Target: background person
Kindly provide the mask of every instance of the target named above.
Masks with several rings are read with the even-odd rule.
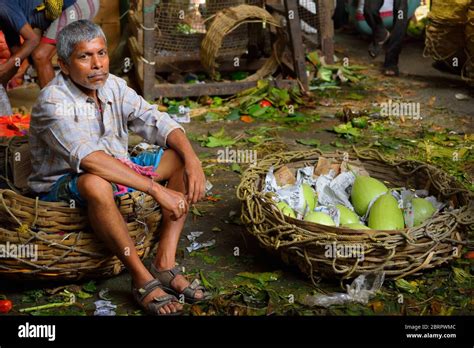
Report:
[[[373,33],[373,40],[369,47],[369,55],[374,58],[385,48],[385,59],[383,67],[383,73],[387,76],[399,76],[399,67],[398,69],[399,58],[402,48],[402,43],[406,33],[409,21],[408,14],[408,0],[393,0],[393,26],[390,32],[385,28],[380,14],[380,10],[383,6],[384,0],[366,0],[364,4],[364,16]]]

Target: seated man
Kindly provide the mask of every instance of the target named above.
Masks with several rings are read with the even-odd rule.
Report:
[[[65,27],[58,35],[57,48],[61,71],[41,93],[33,110],[30,132],[33,171],[29,179],[30,188],[44,200],[73,202],[86,206],[92,228],[108,247],[124,264],[131,273],[134,297],[150,314],[159,315],[176,314],[183,308],[176,298],[166,293],[183,296],[186,301],[192,302],[209,298],[207,293],[196,279],[190,284],[175,266],[175,256],[178,242],[190,205],[203,198],[205,189],[205,177],[200,162],[180,125],[173,121],[168,114],[160,112],[127,86],[124,80],[109,74],[109,60],[104,33],[98,25],[86,20],[80,20]],[[161,205],[163,212],[160,240],[151,272],[146,269],[136,252],[133,242],[128,233],[127,226],[114,201],[119,185],[148,193]],[[147,158],[146,163],[131,163],[128,153],[128,129],[137,133],[152,143],[169,149]],[[147,173],[136,164],[157,167],[155,172]],[[166,179],[169,184],[165,187],[157,183]]]

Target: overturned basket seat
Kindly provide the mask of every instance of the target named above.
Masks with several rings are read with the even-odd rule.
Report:
[[[85,211],[78,208],[72,208],[64,203],[49,203],[26,197],[9,190],[0,190],[0,243],[3,247],[3,257],[0,257],[0,277],[44,279],[65,279],[72,280],[113,276],[118,274],[125,268],[120,260],[111,254],[91,230]],[[157,229],[162,217],[160,209],[152,197],[140,192],[134,192],[117,198],[117,205],[127,224],[130,235],[134,242],[139,256],[144,259],[150,252],[157,240]]]
[[[440,200],[449,202],[451,209],[445,209],[417,227],[394,231],[356,230],[321,225],[300,220],[285,216],[275,208],[270,195],[261,193],[266,173],[272,165],[276,170],[284,165],[295,168],[316,164],[320,155],[340,163],[347,153],[323,153],[318,150],[302,152],[293,152],[271,155],[260,161],[257,166],[251,167],[244,173],[237,194],[242,203],[242,219],[249,233],[256,237],[262,246],[273,253],[278,254],[286,263],[297,266],[315,282],[320,276],[343,279],[356,277],[361,274],[384,271],[387,277],[402,277],[435,267],[461,255],[461,247],[466,244],[465,240],[467,229],[473,228],[474,218],[473,195],[462,187],[455,179],[432,165],[415,161],[392,162],[373,150],[368,149],[349,153],[349,163],[363,165],[372,177],[388,182],[390,187],[405,187],[415,189],[425,189]],[[331,257],[326,253],[329,247],[338,250],[363,250],[363,257],[358,256],[353,258]]]

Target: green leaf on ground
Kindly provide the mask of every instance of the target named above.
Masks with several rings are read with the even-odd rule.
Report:
[[[203,153],[199,153],[198,156],[199,159],[202,160],[210,158],[214,156],[212,153],[208,152],[201,152]]]
[[[194,204],[191,209],[191,213],[197,216],[203,217],[202,216],[204,215],[203,212],[201,212]]]
[[[31,290],[25,292],[21,299],[21,302],[26,303],[38,302],[41,298],[43,298],[45,294],[44,290]]]
[[[321,141],[316,139],[296,139],[296,142],[300,144],[312,147],[318,147],[321,145]]]
[[[235,108],[227,115],[226,120],[232,121],[236,121],[240,119],[240,113],[239,109]]]
[[[220,147],[225,147],[234,145],[237,141],[227,136],[221,137],[210,136],[204,144],[205,147],[213,148]]]
[[[78,298],[83,299],[87,299],[93,297],[93,295],[87,292],[80,290],[76,295]]]
[[[271,272],[257,273],[245,272],[241,272],[237,274],[237,276],[250,279],[257,280],[259,283],[264,284],[271,281],[277,281],[281,274],[278,272]]]
[[[83,285],[82,289],[87,292],[92,293],[96,292],[97,290],[96,284],[95,281],[92,280],[87,283]]]
[[[200,276],[203,286],[208,289],[213,289],[214,287],[206,278],[203,273],[201,269],[200,272]]]
[[[239,164],[235,163],[232,163],[231,168],[232,171],[237,173],[242,174],[242,170]]]
[[[395,285],[400,289],[411,294],[417,293],[419,289],[418,290],[418,286],[419,284],[414,281],[409,282],[402,278],[403,279],[398,279],[395,281]]]
[[[471,283],[474,278],[471,274],[463,269],[455,267],[452,267],[454,275],[453,273],[453,275],[454,281],[458,284]]]
[[[321,61],[319,55],[317,51],[313,51],[307,55],[307,59],[316,67],[319,67],[321,65]]]
[[[215,265],[218,262],[219,258],[218,256],[211,255],[206,251],[194,251],[190,253],[191,258],[192,257],[198,257],[204,261],[207,264]]]
[[[343,136],[347,136],[360,137],[361,135],[361,133],[359,129],[358,128],[354,128],[350,122],[349,123],[338,125],[340,126],[336,126],[333,128],[334,132],[335,132]]]
[[[362,100],[366,98],[365,96],[354,92],[351,93],[346,96],[347,99],[354,100],[358,100],[356,101]]]
[[[207,123],[208,122],[213,122],[218,121],[222,119],[223,119],[223,115],[222,115],[218,113],[212,112],[208,112],[204,117]]]

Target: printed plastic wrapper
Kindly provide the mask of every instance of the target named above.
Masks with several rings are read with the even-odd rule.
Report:
[[[277,180],[274,174],[274,167],[271,167],[268,172],[265,179],[265,185],[263,191],[265,193],[270,192],[274,193],[278,196],[280,200],[285,202],[301,216],[304,215],[306,206],[303,193],[302,184],[303,176],[299,173],[302,169],[299,170],[297,176],[297,181],[295,185],[286,185],[282,187],[278,185]]]
[[[190,246],[186,248],[189,253],[190,253],[197,250],[214,246],[216,244],[216,240],[214,239],[213,239],[206,242],[201,243],[196,241],[192,242]]]
[[[210,193],[213,187],[214,187],[212,183],[208,180],[206,180],[205,186],[206,194]]]
[[[340,174],[336,177],[334,177],[335,173],[331,170],[328,174],[319,176],[316,183],[316,190],[318,194],[318,200],[321,205],[328,206],[334,206],[338,204],[341,204],[353,210],[353,207],[349,199],[350,195],[349,187],[352,187],[355,180],[355,175],[351,172],[345,172]]]
[[[196,240],[199,237],[205,233],[201,231],[194,231],[196,232],[192,232],[188,235],[187,236],[188,240],[192,242]]]
[[[197,239],[198,238],[204,234],[204,232],[200,231],[194,231],[187,235],[187,239],[192,243],[186,248],[189,253],[190,253],[197,250],[213,246],[217,243],[215,239],[207,241],[208,242],[198,242]]]
[[[375,295],[378,290],[380,290],[384,282],[385,272],[381,273],[377,273],[375,276],[371,286],[370,286],[368,278],[372,278],[371,276],[359,275],[350,285],[346,285],[347,293],[337,293],[330,295],[323,295],[307,296],[305,299],[305,304],[312,306],[330,307],[332,305],[345,304],[351,302],[355,302],[365,304]]]
[[[313,166],[297,169],[297,176],[295,185],[286,185],[282,187],[278,185],[277,180],[274,174],[274,167],[270,168],[266,176],[263,192],[271,192],[276,194],[280,201],[285,201],[298,215],[299,219],[307,213],[306,208],[307,208],[303,192],[302,184],[308,184],[317,192],[319,206],[315,208],[315,211],[321,211],[330,215],[337,223],[339,220],[339,214],[338,210],[333,208],[339,203],[353,210],[352,205],[349,200],[349,189],[353,184],[355,180],[355,175],[349,171],[340,174],[335,177],[336,173],[334,170],[330,170],[328,174],[317,177],[313,176],[314,170]]]
[[[94,316],[115,316],[117,312],[113,311],[118,307],[116,305],[112,304],[112,302],[111,301],[103,300],[99,300],[95,302],[96,309],[94,313]]]
[[[438,201],[435,196],[428,196],[428,191],[424,190],[418,190],[414,192],[410,190],[403,188],[399,193],[395,191],[393,194],[398,201],[399,202],[399,206],[403,208],[403,213],[406,227],[411,228],[414,224],[414,213],[412,203],[413,198],[424,198],[432,204],[436,210],[434,214],[436,214],[444,208],[446,204]]]

